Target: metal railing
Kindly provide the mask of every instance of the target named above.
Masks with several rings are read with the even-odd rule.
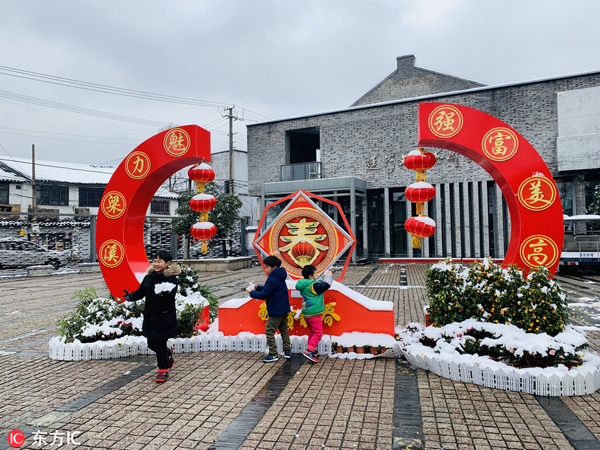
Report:
[[[281,181],[291,181],[304,180],[317,179],[321,178],[321,162],[314,162],[300,163],[281,166]]]

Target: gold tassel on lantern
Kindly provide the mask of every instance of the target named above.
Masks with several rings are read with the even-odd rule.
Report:
[[[416,249],[420,249],[421,247],[421,239],[413,235],[412,238],[412,247]]]

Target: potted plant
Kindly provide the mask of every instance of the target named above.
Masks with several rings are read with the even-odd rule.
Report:
[[[364,352],[364,347],[362,346],[358,346],[357,344],[356,349],[356,353],[363,354]]]
[[[355,350],[354,346],[348,346],[350,347],[345,347],[345,352],[350,353],[350,352],[354,352]]]
[[[365,345],[361,348],[363,348],[363,352],[367,354],[370,353],[371,346],[369,345]]]
[[[384,346],[379,345],[378,348],[378,354],[383,354],[388,349]]]
[[[377,355],[378,353],[378,347],[376,346],[371,346],[370,349],[370,353],[373,355]]]
[[[336,342],[333,342],[332,345],[333,349],[338,353],[343,353],[344,351],[344,350],[343,346],[342,346]]]

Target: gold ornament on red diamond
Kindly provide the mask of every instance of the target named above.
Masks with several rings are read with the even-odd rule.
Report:
[[[426,182],[425,171],[432,168],[435,165],[436,159],[434,154],[424,151],[421,147],[409,153],[404,160],[404,165],[409,169],[417,172],[416,177],[417,182],[408,186],[405,191],[405,196],[408,201],[416,204],[416,212],[419,217],[412,217],[406,220],[405,227],[408,233],[412,235],[412,248],[421,248],[421,239],[429,237],[433,235],[435,231],[435,222],[425,215],[425,209],[424,204],[432,199],[435,195],[435,188],[430,184]]]

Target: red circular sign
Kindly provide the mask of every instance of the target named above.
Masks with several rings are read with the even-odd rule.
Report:
[[[452,137],[456,135],[461,131],[464,122],[462,114],[459,109],[451,105],[443,105],[434,109],[429,116],[428,121],[429,128],[433,134],[439,137],[446,138]]]
[[[497,127],[488,131],[484,136],[482,140],[482,151],[491,160],[500,162],[509,160],[511,158],[517,153],[519,145],[518,135],[508,128],[502,127]]]
[[[522,261],[530,267],[535,268],[542,266],[551,267],[556,263],[560,255],[558,247],[554,241],[547,236],[541,235],[534,235],[526,239],[520,246],[520,253]]]
[[[125,196],[121,193],[117,191],[112,191],[107,193],[102,197],[101,205],[101,210],[107,218],[112,219],[116,219],[122,216],[125,212],[127,206]]]
[[[300,277],[302,269],[307,264],[315,266],[318,272],[328,266],[336,255],[338,246],[335,233],[329,219],[324,216],[317,211],[303,208],[291,211],[284,215],[274,226],[271,241],[272,248],[277,250],[277,255],[285,261],[290,272]]]
[[[539,176],[534,176],[526,179],[519,185],[518,196],[519,202],[526,208],[533,211],[541,211],[550,207],[554,202],[557,197],[557,189],[554,182],[545,177]]]
[[[123,245],[119,242],[115,240],[107,240],[100,246],[98,254],[99,261],[106,267],[113,268],[119,266],[124,259],[125,253]]]
[[[24,433],[19,430],[12,430],[8,435],[8,442],[11,447],[20,447],[24,444],[25,440],[25,438]]]
[[[150,171],[151,167],[150,159],[145,153],[138,151],[134,151],[126,158],[125,163],[125,169],[127,173],[131,178],[136,179],[141,179],[146,177]]]
[[[179,128],[175,128],[168,131],[165,136],[163,142],[165,150],[168,154],[175,157],[179,157],[185,154],[189,149],[191,144],[191,140],[189,134],[184,130]]]

